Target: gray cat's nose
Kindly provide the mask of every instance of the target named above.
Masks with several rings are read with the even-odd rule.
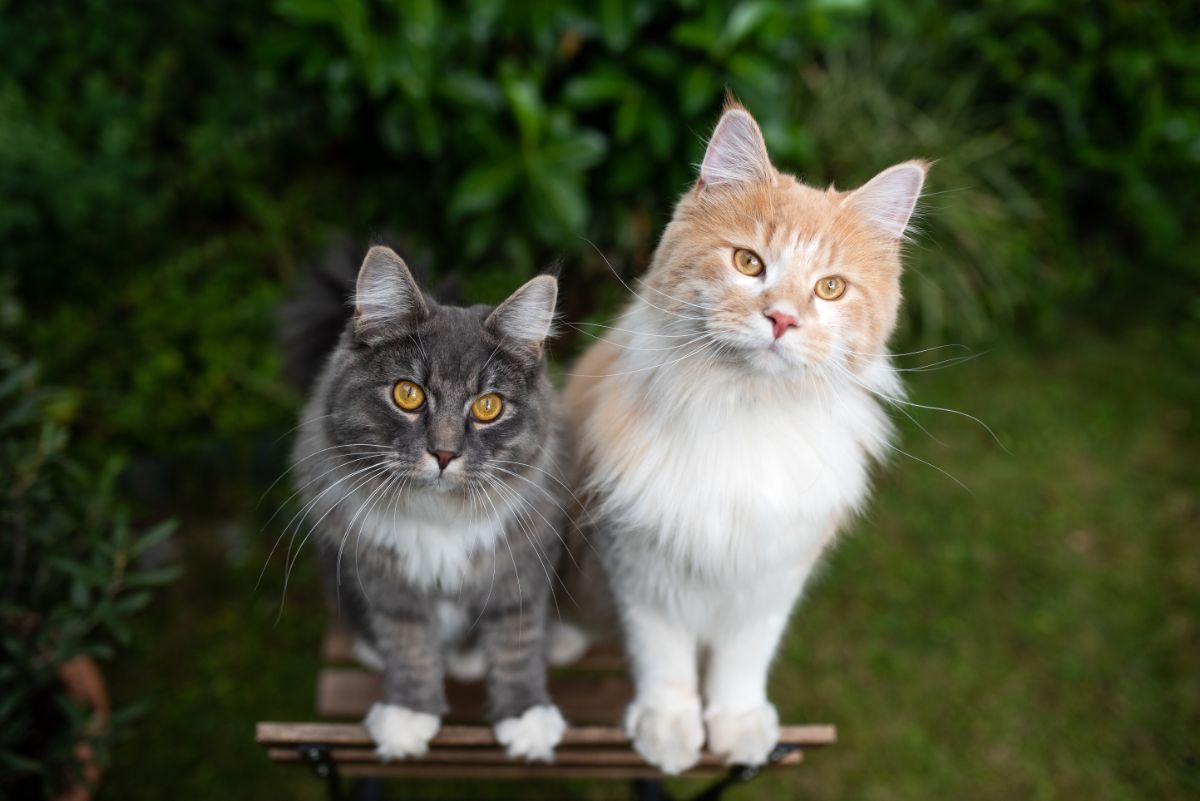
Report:
[[[438,462],[440,470],[444,471],[447,466],[453,459],[457,458],[460,454],[456,452],[445,450],[429,450],[429,452]]]

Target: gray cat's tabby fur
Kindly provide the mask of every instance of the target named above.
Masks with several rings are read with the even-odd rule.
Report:
[[[353,314],[313,383],[294,453],[294,468],[325,569],[342,615],[353,625],[365,649],[383,657],[384,695],[365,720],[383,758],[422,755],[447,709],[443,681],[448,651],[478,648],[486,668],[490,721],[513,757],[548,760],[566,725],[547,695],[544,637],[552,575],[559,564],[564,487],[554,477],[567,462],[560,404],[545,373],[543,341],[551,328],[557,284],[549,275],[532,279],[498,307],[440,305],[421,292],[403,261],[388,248],[374,247],[358,273]],[[415,381],[425,391],[425,405],[414,412],[403,411],[393,399],[393,387],[401,380]],[[471,417],[471,403],[488,392],[504,399],[500,417],[486,424]],[[314,313],[312,298],[298,308]]]

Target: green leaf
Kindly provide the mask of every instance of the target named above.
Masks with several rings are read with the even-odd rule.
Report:
[[[607,151],[607,139],[602,133],[592,130],[579,130],[565,136],[547,146],[543,151],[543,157],[549,168],[560,168],[572,171],[582,171],[594,166],[602,161]]]
[[[630,91],[632,84],[628,76],[614,70],[607,70],[596,74],[577,77],[566,83],[563,94],[569,104],[581,108],[591,108],[602,104],[619,100],[626,96]]]
[[[687,73],[682,83],[680,92],[682,110],[686,116],[694,116],[709,106],[719,95],[721,88],[713,71],[704,65],[698,65],[691,68]]]
[[[531,190],[534,194],[539,215],[552,217],[564,233],[577,235],[581,233],[588,213],[588,204],[580,183],[564,173],[540,168],[531,173]]]
[[[460,218],[465,215],[485,210],[495,209],[503,198],[507,196],[515,186],[519,171],[519,164],[514,161],[500,161],[476,166],[467,172],[452,191],[447,211],[452,219]]]
[[[777,4],[760,0],[739,3],[730,13],[727,19],[725,27],[721,35],[723,46],[727,48],[735,46],[757,27],[769,18],[777,9]]]
[[[172,519],[160,523],[144,533],[138,536],[131,550],[132,556],[138,556],[167,539],[177,528],[177,521]]]
[[[177,579],[182,574],[182,567],[178,565],[171,566],[149,570],[142,570],[126,577],[123,582],[123,587],[130,589],[141,587],[157,586],[169,583]]]
[[[527,143],[537,142],[540,138],[543,123],[544,111],[537,85],[527,78],[508,78],[504,84],[504,93],[521,132],[522,140]]]
[[[454,71],[444,76],[438,84],[438,92],[442,97],[464,106],[492,111],[496,111],[503,105],[504,97],[499,87],[481,76],[461,71]]]

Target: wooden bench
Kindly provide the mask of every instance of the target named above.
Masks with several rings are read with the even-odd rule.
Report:
[[[381,694],[381,676],[354,665],[352,635],[341,627],[331,627],[326,633],[321,652],[326,664],[317,677],[316,714],[331,721],[315,723],[260,722],[255,737],[275,763],[307,766],[329,783],[330,797],[341,797],[342,778],[549,779],[618,779],[635,781],[635,794],[641,798],[666,798],[660,782],[665,777],[636,753],[618,722],[633,692],[619,650],[597,646],[571,667],[551,671],[549,692],[571,725],[557,749],[553,764],[515,762],[508,758],[483,720],[485,700],[484,683],[448,681],[447,693],[451,711],[424,758],[382,763],[375,754],[373,741],[358,722]],[[781,726],[780,741],[767,768],[801,764],[804,751],[835,743],[836,731],[831,725]],[[684,777],[719,777],[697,797],[716,799],[727,786],[754,778],[762,768],[729,767],[709,752]]]

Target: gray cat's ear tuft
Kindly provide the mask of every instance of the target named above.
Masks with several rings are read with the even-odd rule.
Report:
[[[903,238],[921,191],[928,167],[927,163],[920,161],[909,161],[891,167],[881,172],[864,185],[850,194],[849,202],[859,213],[894,239]]]
[[[773,169],[760,128],[750,113],[740,106],[733,106],[724,112],[712,134],[700,170],[700,182],[701,186],[753,182],[771,182],[773,175]]]
[[[503,339],[522,344],[535,354],[540,356],[544,340],[551,335],[557,297],[557,280],[551,275],[541,275],[532,279],[517,290],[491,313],[484,326]]]
[[[379,341],[400,334],[425,320],[430,312],[421,292],[405,262],[390,248],[375,245],[367,254],[359,271],[354,301],[355,306],[354,321],[355,332],[361,338],[369,342]]]

